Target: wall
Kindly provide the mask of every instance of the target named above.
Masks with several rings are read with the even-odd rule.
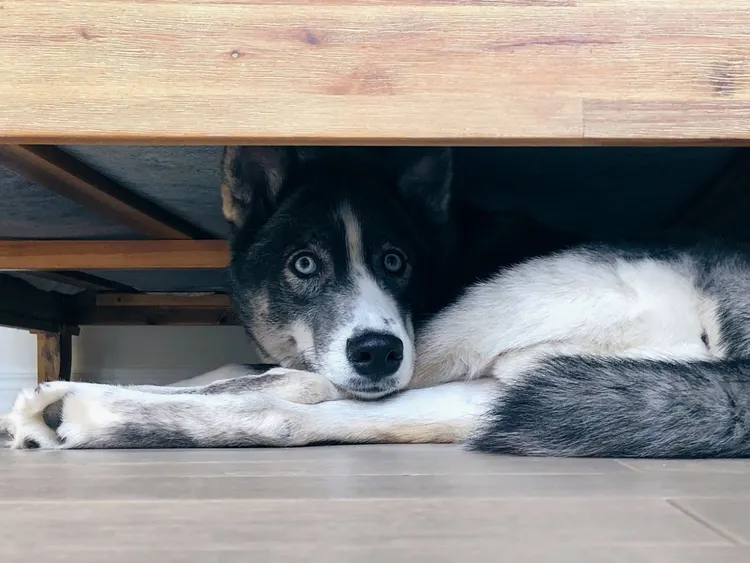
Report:
[[[19,389],[36,385],[36,337],[28,332],[0,327],[0,414],[8,411]]]
[[[81,336],[73,338],[73,374],[83,380],[100,382],[165,384],[204,373],[229,363],[250,363],[259,361],[240,327],[88,327],[81,330]],[[0,413],[7,411],[20,387],[36,386],[36,337],[28,332],[0,327]]]

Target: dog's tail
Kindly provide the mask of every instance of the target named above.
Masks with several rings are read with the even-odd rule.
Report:
[[[506,391],[488,414],[484,425],[469,444],[475,450],[522,455],[585,457],[654,457],[661,458],[750,457],[750,359],[689,362],[569,357],[549,360]]]

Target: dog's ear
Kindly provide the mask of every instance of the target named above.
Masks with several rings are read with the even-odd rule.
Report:
[[[221,190],[223,215],[235,229],[248,222],[257,227],[266,222],[276,208],[277,198],[292,165],[295,155],[294,150],[283,147],[230,146],[226,148],[223,155],[221,168],[222,172]]]
[[[399,192],[402,197],[423,213],[426,219],[439,224],[447,222],[450,216],[452,173],[453,173],[452,152],[450,148],[405,148],[396,149],[394,156],[397,167]]]

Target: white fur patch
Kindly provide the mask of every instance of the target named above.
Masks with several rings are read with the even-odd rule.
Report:
[[[476,428],[478,420],[487,410],[500,391],[497,382],[491,379],[481,379],[471,382],[452,383],[430,388],[409,390],[391,399],[381,402],[338,401],[322,403],[304,410],[309,426],[318,436],[350,443],[384,442],[389,443],[454,443],[462,441]]]
[[[349,363],[346,354],[346,344],[350,338],[366,332],[386,333],[398,337],[403,343],[403,361],[394,376],[399,389],[407,385],[413,372],[414,357],[413,330],[403,319],[395,301],[377,282],[366,265],[362,237],[361,226],[348,204],[342,204],[339,214],[345,228],[350,274],[355,286],[354,297],[345,304],[351,314],[349,320],[330,335],[328,350],[320,355],[318,368],[325,372],[336,385],[347,387],[351,380],[360,377]]]
[[[271,393],[247,393],[216,395],[154,394],[123,387],[62,382],[42,385],[36,390],[25,390],[19,397],[11,415],[14,448],[26,448],[26,439],[33,439],[42,449],[67,449],[94,444],[98,447],[138,447],[139,442],[120,442],[124,437],[120,431],[135,423],[145,433],[169,435],[178,432],[201,447],[221,446],[228,440],[237,440],[248,446],[257,445],[294,446],[330,440],[348,443],[445,443],[459,441],[467,437],[496,394],[496,381],[484,379],[475,382],[446,385],[434,388],[408,391],[382,402],[365,402],[349,400],[331,401],[315,404],[300,404],[284,400]],[[62,401],[61,424],[56,432],[45,425],[42,418],[43,409],[58,401]]]
[[[345,231],[345,237],[349,262],[352,265],[363,265],[365,260],[362,238],[361,226],[350,205],[347,201],[341,205],[339,212],[339,217],[343,223]]]
[[[469,289],[463,298],[437,315],[418,337],[415,385],[422,386],[492,374],[504,380],[513,380],[547,355],[583,354],[640,358],[710,359],[717,354],[708,350],[700,338],[704,329],[713,343],[719,339],[714,302],[697,291],[688,267],[654,260],[601,260],[589,253],[572,251],[555,256],[530,260]],[[500,373],[505,362],[509,370],[507,376]]]
[[[59,401],[63,401],[62,410],[63,420],[73,420],[75,425],[80,425],[75,434],[96,434],[120,420],[111,412],[98,408],[97,400],[106,396],[111,386],[59,381],[40,384],[34,389],[22,389],[6,419],[7,429],[12,437],[11,448],[25,448],[28,441],[36,442],[42,449],[56,449],[62,447],[58,434],[44,423],[43,414],[45,408]],[[81,403],[75,400],[75,392],[82,393],[94,400]],[[134,392],[126,388],[121,388],[123,396],[132,396]],[[63,425],[57,430],[63,430]]]

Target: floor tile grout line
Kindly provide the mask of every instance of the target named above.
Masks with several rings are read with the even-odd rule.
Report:
[[[627,461],[616,459],[617,460],[612,460],[614,461],[618,464],[635,473],[641,474],[645,472],[640,470],[635,467],[630,465]]]
[[[725,539],[735,546],[747,546],[747,544],[739,537],[724,529],[720,526],[699,515],[688,508],[682,505],[675,499],[665,499],[667,504],[671,506],[689,518]]]
[[[701,542],[688,544],[680,541],[628,542],[606,541],[601,543],[585,544],[570,544],[563,542],[548,544],[551,548],[560,547],[602,548],[629,549],[694,548],[712,550],[722,550],[733,549],[738,547],[743,549],[747,546],[728,546],[724,544],[706,543]],[[255,541],[250,541],[231,544],[202,544],[197,547],[191,547],[191,553],[226,553],[252,551],[284,551],[301,547],[319,547],[319,542],[311,540],[296,541],[288,544],[279,545],[277,540]],[[152,553],[162,554],[184,553],[185,549],[181,546],[156,546],[147,550]],[[89,547],[82,547],[67,548],[73,554],[106,552],[108,548],[99,546]],[[460,547],[476,545],[476,538],[470,539],[452,540],[448,545]],[[134,545],[117,545],[118,551],[139,553],[145,550],[142,546]],[[398,549],[401,543],[405,543],[411,540],[404,539],[384,547],[380,546],[372,547],[365,545],[364,549],[370,550],[387,549],[394,547]],[[59,547],[33,547],[34,553],[44,555],[58,551]],[[29,547],[4,547],[4,553],[29,553]],[[344,545],[337,548],[341,551],[357,552],[363,548],[355,546]]]
[[[460,503],[484,503],[488,504],[505,503],[536,503],[567,504],[571,502],[594,503],[632,502],[639,501],[665,502],[695,520],[700,520],[679,507],[672,504],[668,498],[653,496],[604,496],[598,497],[562,496],[558,497],[540,496],[424,496],[402,496],[349,497],[321,496],[287,497],[210,497],[185,499],[181,497],[120,497],[98,498],[75,498],[71,497],[54,499],[30,498],[0,499],[0,507],[7,505],[49,504],[53,505],[65,503],[95,504],[141,504],[160,503],[167,504],[190,503],[198,504],[213,503],[230,503],[234,504],[259,503],[307,504],[323,502],[330,503],[386,503],[407,501],[416,504],[443,503],[451,504]],[[680,497],[689,500],[726,500],[715,496],[704,497]],[[739,538],[737,545],[750,546]]]
[[[612,473],[451,473],[408,473],[404,472],[382,473],[356,473],[346,472],[336,473],[332,472],[328,473],[254,473],[238,471],[221,473],[176,473],[124,474],[96,475],[83,471],[75,476],[76,479],[89,477],[105,481],[129,479],[140,480],[150,480],[154,478],[187,479],[245,478],[252,479],[302,479],[336,477],[351,477],[424,478],[435,477],[439,478],[452,477],[458,478],[463,477],[546,477],[550,478],[571,477],[602,477],[613,475]],[[0,471],[0,477],[4,477],[5,481],[12,480],[23,481],[28,480],[49,479],[60,480],[60,474],[40,475],[10,475],[11,472]]]

